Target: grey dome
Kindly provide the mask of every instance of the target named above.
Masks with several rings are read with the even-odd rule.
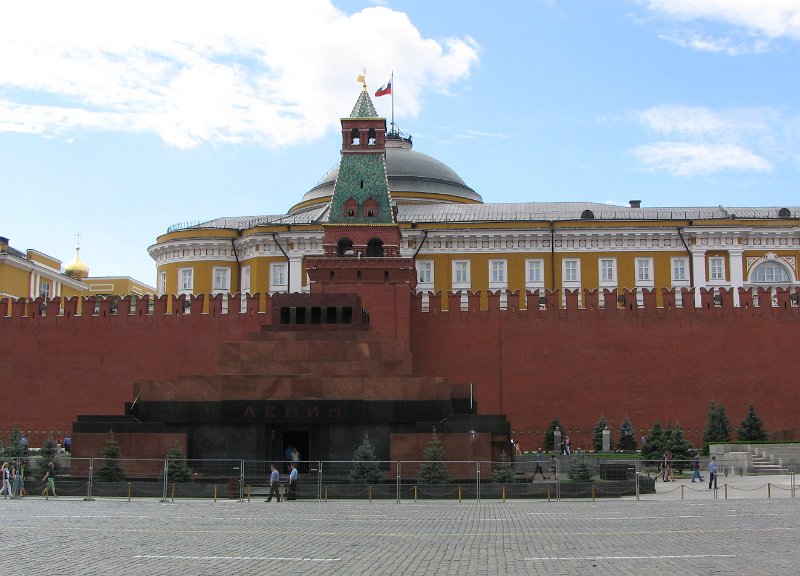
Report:
[[[425,154],[413,150],[410,141],[405,140],[387,139],[386,146],[386,158],[389,187],[393,200],[400,204],[431,203],[429,202],[482,203],[482,197],[468,186],[464,182],[453,170],[443,163]],[[315,200],[327,201],[332,197],[339,168],[338,163],[310,190],[305,194],[297,208],[301,205],[304,209],[313,205]]]

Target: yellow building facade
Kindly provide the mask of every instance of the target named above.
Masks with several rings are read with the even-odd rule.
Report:
[[[501,306],[512,292],[561,290],[578,290],[580,305],[583,289],[635,290],[640,300],[644,290],[654,290],[661,305],[661,289],[695,289],[694,297],[699,305],[701,289],[733,289],[734,305],[740,305],[738,288],[798,286],[797,260],[800,255],[800,207],[644,207],[636,200],[625,206],[584,202],[530,202],[510,204],[485,203],[451,168],[413,149],[410,139],[398,133],[388,133],[386,147],[387,178],[403,236],[401,255],[415,259],[418,279],[417,291],[429,298],[431,293],[461,292],[465,304],[467,291],[501,291]],[[337,167],[301,197],[286,214],[216,219],[208,222],[174,226],[148,249],[158,267],[158,294],[299,292],[309,290],[304,259],[323,255],[323,229],[337,176]]]
[[[130,277],[125,276],[89,277],[89,266],[80,260],[78,247],[72,261],[63,266],[61,260],[32,249],[22,251],[11,247],[8,238],[0,237],[0,298],[49,298],[58,297],[67,298],[77,296],[115,296],[155,294],[154,288]]]

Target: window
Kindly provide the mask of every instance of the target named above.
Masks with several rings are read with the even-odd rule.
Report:
[[[270,291],[284,291],[288,289],[287,274],[287,263],[272,263],[270,269]]]
[[[470,262],[467,260],[458,260],[453,262],[453,289],[470,289]]]
[[[418,286],[423,284],[423,287],[433,287],[433,261],[422,261],[418,260],[416,264],[418,275]]]
[[[166,284],[167,286],[167,272],[162,270],[159,274],[158,287],[158,292],[160,296],[166,293],[167,289]]]
[[[688,267],[689,263],[687,258],[680,258],[674,257],[671,259],[672,279],[672,285],[688,285],[689,281]]]
[[[756,266],[751,274],[751,283],[771,284],[778,283],[790,283],[791,279],[785,267],[778,263],[773,261],[766,261]]]
[[[221,268],[215,267],[213,270],[213,291],[230,291],[230,268]]]
[[[526,288],[539,288],[544,286],[544,261],[541,259],[528,259],[526,262]]]
[[[725,281],[725,259],[722,257],[709,257],[709,277],[710,281],[723,282]]]
[[[489,288],[507,288],[507,277],[506,272],[507,260],[489,260]]]
[[[616,258],[601,258],[599,262],[599,284],[601,287],[612,286],[616,286],[617,281],[616,264]]]
[[[241,287],[240,293],[246,293],[250,291],[251,274],[251,270],[250,266],[245,266],[242,268]]]
[[[42,281],[40,284],[40,296],[46,299],[50,297],[50,285],[48,282]]]
[[[563,280],[565,284],[570,283],[580,283],[580,260],[576,259],[565,259],[563,262]]]
[[[651,287],[654,285],[653,272],[653,258],[635,258],[636,282],[636,286],[644,286]]]
[[[179,290],[184,293],[193,291],[193,268],[184,268],[179,270]]]

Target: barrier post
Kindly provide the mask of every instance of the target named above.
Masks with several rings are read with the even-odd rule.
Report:
[[[324,500],[327,504],[328,500],[328,488],[327,484],[324,488]]]
[[[417,501],[417,487],[416,484],[413,488],[413,492],[414,500],[415,504]]]
[[[172,485],[171,495],[171,499],[174,504],[175,496],[175,492],[176,486],[174,482]]]
[[[461,488],[459,485],[458,490],[458,502],[461,503],[462,501],[462,497]]]
[[[246,486],[247,502],[249,503],[251,499],[251,486],[249,485]]]
[[[372,501],[372,487],[370,484],[368,487],[368,500],[370,504]]]
[[[724,485],[724,499],[728,500],[727,499],[728,495],[728,485],[726,482]]]
[[[771,486],[769,482],[767,483],[768,495],[768,499],[771,498]]]
[[[127,484],[128,488],[128,502],[132,501],[131,500],[131,484],[130,482]]]
[[[592,485],[592,490],[591,488],[592,495],[592,500],[594,503],[595,499],[595,486],[593,482]]]
[[[506,487],[504,484],[502,487],[502,500],[504,504],[506,500]]]
[[[216,502],[217,500],[217,486],[218,485],[214,484],[213,489],[213,501]]]
[[[680,487],[681,489],[681,500],[684,500],[684,491],[685,485],[682,484]]]

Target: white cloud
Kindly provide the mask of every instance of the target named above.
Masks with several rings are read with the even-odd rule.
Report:
[[[634,150],[634,154],[639,158],[648,169],[666,171],[675,176],[692,176],[709,174],[725,170],[770,172],[773,167],[768,160],[736,144],[699,144],[684,142],[661,142],[640,147]]]
[[[769,48],[771,42],[780,39],[800,40],[800,0],[647,0],[647,5],[650,10],[661,16],[684,23],[689,29],[684,28],[662,36],[680,45],[702,51],[721,52],[733,55],[745,53],[762,52]],[[723,32],[718,30],[699,32],[692,28],[704,28],[721,24],[731,28]]]
[[[375,88],[387,80],[393,68],[396,81],[395,114],[417,116],[425,88],[445,92],[451,84],[467,77],[478,58],[478,46],[470,37],[438,41],[424,38],[404,13],[377,6],[349,15],[338,11],[329,0],[278,3],[249,0],[229,2],[223,8],[218,2],[177,0],[168,2],[149,0],[122,3],[94,0],[72,3],[53,0],[33,3],[11,3],[0,10],[0,124],[0,130],[69,138],[82,131],[155,132],[172,145],[188,148],[199,144],[253,141],[274,147],[317,138],[350,111],[358,92],[355,76],[366,66],[369,86]],[[375,104],[388,110],[389,101]]]
[[[796,136],[787,127],[799,124],[797,111],[787,111],[771,108],[746,108],[717,111],[705,107],[667,106],[653,108],[637,113],[636,117],[659,141],[636,148],[633,153],[648,169],[665,171],[678,176],[688,176],[713,173],[726,170],[770,172],[776,163],[790,159],[796,152],[798,144]]]

